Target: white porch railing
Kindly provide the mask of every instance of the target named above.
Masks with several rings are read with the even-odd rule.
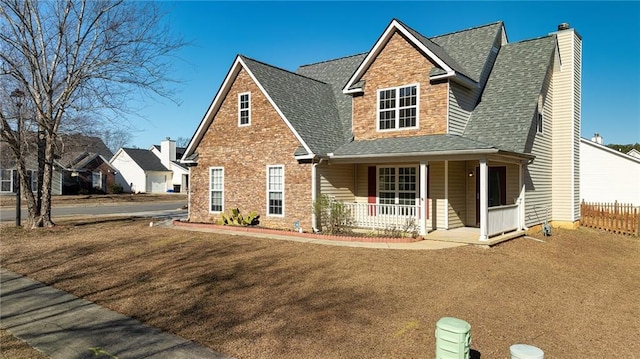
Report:
[[[519,227],[519,204],[513,204],[511,205],[507,205],[492,207],[488,207],[488,228],[487,232],[488,236],[499,234],[518,229]]]
[[[344,202],[344,206],[351,213],[354,227],[378,229],[393,228],[401,229],[410,226],[419,226],[419,205],[372,204],[366,203],[348,203]]]

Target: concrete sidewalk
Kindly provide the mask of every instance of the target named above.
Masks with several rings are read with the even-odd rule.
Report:
[[[229,357],[187,340],[146,325],[138,321],[107,309],[93,303],[0,267],[0,326],[50,357],[56,359],[110,358],[129,359],[137,358],[154,359],[225,359]]]

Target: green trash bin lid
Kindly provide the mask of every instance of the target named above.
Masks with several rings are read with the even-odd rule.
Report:
[[[467,322],[461,319],[456,318],[452,317],[443,317],[437,322],[436,327],[440,329],[445,330],[449,332],[460,334],[464,334],[469,332],[472,326]]]

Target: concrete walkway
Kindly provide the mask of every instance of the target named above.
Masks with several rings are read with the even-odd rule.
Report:
[[[269,239],[292,241],[314,244],[334,246],[369,248],[388,249],[411,250],[429,250],[444,249],[469,245],[469,243],[452,242],[432,240],[423,240],[415,242],[405,243],[371,242],[361,242],[334,240],[317,238],[301,237],[294,234],[290,235],[269,233],[257,233],[231,229],[220,229],[212,227],[199,227],[179,226],[173,225],[171,219],[153,224],[156,225],[169,227],[180,230],[215,233],[231,235],[246,236]]]
[[[149,326],[133,319],[112,311],[90,302],[0,267],[0,326],[50,357],[56,359],[112,358],[127,359],[139,358],[152,359],[224,359],[229,357],[184,339]]]

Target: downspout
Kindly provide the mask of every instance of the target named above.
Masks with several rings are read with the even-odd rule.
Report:
[[[319,232],[319,230],[317,227],[317,220],[315,212],[313,208],[313,204],[315,204],[317,199],[317,171],[316,167],[323,162],[324,158],[320,158],[320,159],[316,164],[312,159],[311,178],[311,186],[312,194],[311,192],[312,206],[312,228],[314,233]]]

